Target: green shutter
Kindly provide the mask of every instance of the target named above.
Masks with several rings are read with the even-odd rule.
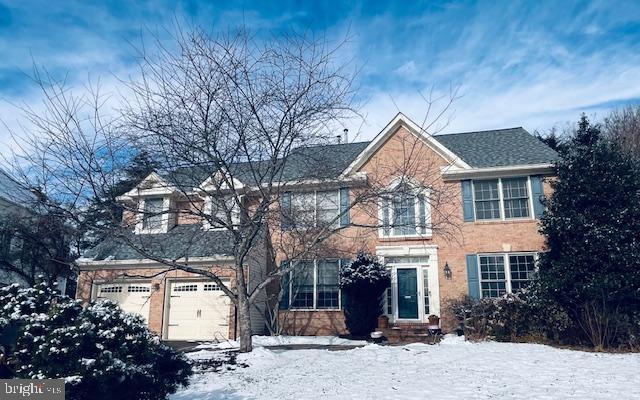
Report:
[[[350,204],[349,193],[349,188],[340,188],[340,226],[345,227],[349,225],[350,221],[350,212],[349,208]]]
[[[477,262],[477,257],[474,253],[466,256],[467,267],[468,287],[469,297],[476,299],[480,299],[480,289],[479,274]]]
[[[284,192],[281,197],[281,230],[287,230],[293,227],[291,211],[291,192]]]
[[[461,186],[463,205],[463,218],[464,222],[469,222],[474,221],[474,208],[473,199],[472,184],[471,180],[461,180]]]
[[[279,305],[279,310],[284,310],[289,309],[290,299],[289,283],[290,281],[290,272],[286,272],[281,278],[281,295]],[[281,265],[281,268],[287,268],[288,262],[284,261]]]
[[[542,176],[530,176],[531,186],[532,191],[533,209],[535,218],[539,219],[543,214],[545,208],[544,203],[545,198],[543,189]]]

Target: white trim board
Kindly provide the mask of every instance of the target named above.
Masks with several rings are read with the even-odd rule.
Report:
[[[540,164],[518,165],[499,167],[477,168],[465,170],[443,170],[442,174],[444,181],[451,181],[467,179],[483,179],[509,177],[515,177],[531,175],[542,175],[549,176],[555,174],[555,167],[549,163]]]
[[[85,259],[78,259],[77,262],[80,271],[87,271],[105,269],[149,268],[169,268],[169,266],[154,260],[146,259],[116,260],[101,260],[97,261]],[[216,257],[195,257],[187,259],[174,260],[177,262],[186,263],[191,266],[198,266],[207,265],[213,263],[218,263],[210,266],[214,267],[225,266],[234,262],[234,256],[218,256]]]
[[[376,255],[383,257],[396,256],[437,256],[438,245],[401,245],[399,246],[376,246]]]
[[[423,140],[425,144],[452,165],[462,169],[472,169],[469,165],[443,145],[439,141],[402,113],[398,113],[376,136],[372,141],[350,165],[342,172],[341,177],[351,174],[355,172],[366,163],[371,156],[402,126],[417,137]]]

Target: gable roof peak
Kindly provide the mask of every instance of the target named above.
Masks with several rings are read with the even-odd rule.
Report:
[[[345,176],[355,172],[393,135],[397,131],[400,126],[404,126],[410,133],[421,139],[428,146],[454,167],[465,169],[471,168],[465,161],[437,140],[435,136],[427,132],[423,128],[400,111],[394,117],[375,137],[349,166],[343,172],[340,176]]]

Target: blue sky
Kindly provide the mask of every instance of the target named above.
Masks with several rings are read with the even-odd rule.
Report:
[[[191,2],[137,1],[79,2],[53,1],[0,1],[0,118],[12,128],[20,122],[19,115],[11,104],[22,103],[37,106],[39,96],[28,76],[34,61],[58,76],[67,74],[69,82],[78,86],[100,77],[105,90],[116,92],[118,76],[127,76],[134,72],[132,43],[139,43],[140,37],[171,23],[176,17],[212,30],[223,29],[244,24],[259,35],[291,29],[304,30],[338,39],[350,34],[343,56],[353,58],[361,69],[359,84],[364,121],[349,121],[352,135],[362,139],[371,138],[400,110],[421,122],[427,107],[422,96],[433,87],[436,95],[448,92],[449,86],[459,87],[461,96],[447,115],[450,121],[443,132],[452,132],[518,126],[534,131],[576,120],[581,112],[603,116],[610,108],[640,101],[640,1],[484,1],[372,2],[253,1]],[[8,143],[8,134],[0,128],[0,142]]]

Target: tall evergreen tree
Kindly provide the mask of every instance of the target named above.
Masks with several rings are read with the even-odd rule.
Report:
[[[640,304],[640,171],[639,167],[632,157],[620,149],[619,144],[605,139],[598,125],[591,125],[587,117],[583,115],[573,136],[557,165],[557,179],[551,183],[553,192],[548,202],[548,209],[541,221],[541,232],[546,235],[548,250],[541,258],[539,273],[542,290],[572,313],[588,337],[596,347],[612,345],[612,336],[626,320],[632,319]]]
[[[541,141],[554,150],[560,153],[565,150],[566,144],[566,140],[562,135],[558,133],[557,129],[554,126],[548,133],[544,134],[537,132],[534,133],[534,136]]]
[[[123,210],[122,205],[115,199],[119,196],[134,188],[137,184],[151,173],[158,170],[159,166],[158,162],[150,157],[149,153],[144,150],[139,150],[136,155],[132,158],[130,163],[123,171],[123,178],[106,193],[101,196],[95,196],[86,215],[85,220],[87,226],[106,226],[117,224],[121,221]],[[94,231],[87,232],[83,246],[85,249],[91,247],[104,239],[104,231]]]

